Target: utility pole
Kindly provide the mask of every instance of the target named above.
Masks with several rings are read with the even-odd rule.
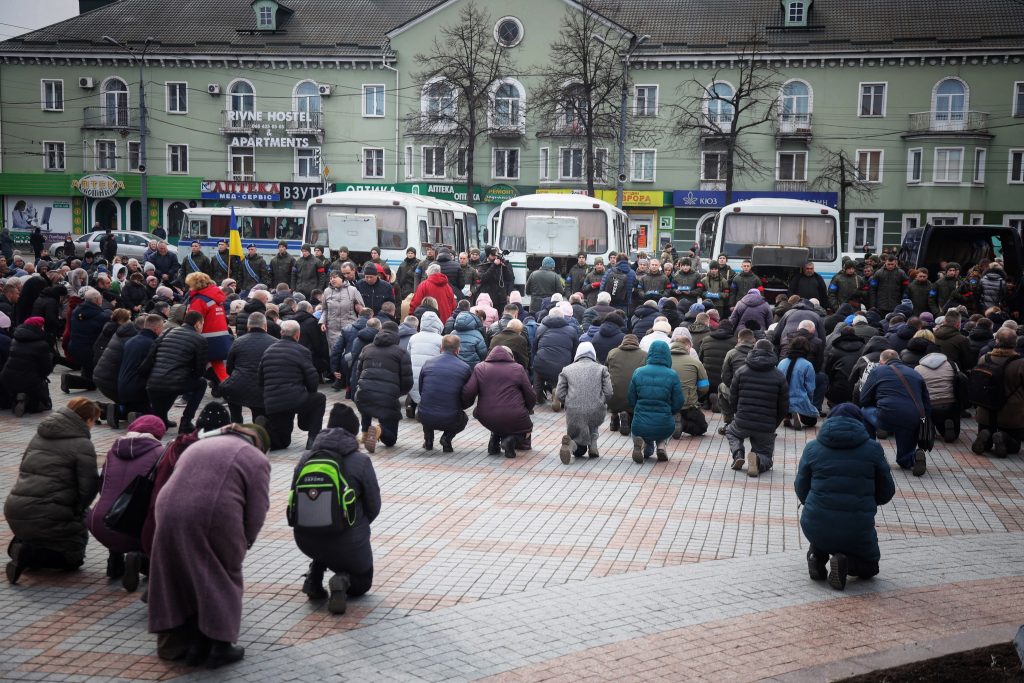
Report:
[[[141,228],[142,232],[149,232],[148,205],[147,150],[147,124],[146,93],[144,75],[144,64],[145,54],[153,39],[149,36],[145,40],[141,54],[137,55],[131,48],[108,36],[104,35],[103,40],[124,50],[138,66],[139,74],[139,122],[140,131],[139,162],[138,171],[140,175]]]

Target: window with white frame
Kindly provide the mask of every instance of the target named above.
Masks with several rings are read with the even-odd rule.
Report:
[[[908,150],[906,173],[906,179],[907,183],[918,183],[922,181],[923,159],[923,149],[918,148]]]
[[[971,214],[970,219],[970,225],[983,225],[985,221],[984,222],[985,217],[984,214]]]
[[[188,146],[184,144],[167,144],[167,169],[169,174],[187,174],[189,171],[188,150]]]
[[[557,128],[574,133],[580,132],[584,126],[589,108],[589,101],[583,87],[577,83],[570,83],[563,88],[561,95],[561,100],[557,107],[558,114],[556,124]]]
[[[298,179],[315,182],[321,180],[321,150],[318,146],[309,148],[299,148],[295,150],[295,174]]]
[[[869,183],[880,183],[882,180],[882,166],[883,152],[880,150],[857,150],[857,170],[858,180]]]
[[[458,178],[466,178],[468,171],[468,150],[465,148],[458,148],[456,156],[454,174]]]
[[[141,142],[133,140],[127,142],[127,156],[128,166],[127,170],[131,172],[138,172],[142,163],[141,156]]]
[[[167,113],[176,114],[188,114],[188,106],[187,82],[167,82],[165,85],[166,90],[165,97],[165,108]]]
[[[973,169],[972,182],[976,184],[983,184],[985,181],[987,154],[987,148],[975,148],[974,153],[974,165]]]
[[[937,226],[952,226],[962,224],[962,214],[927,214],[927,221],[930,225]]]
[[[445,148],[437,146],[426,146],[422,148],[422,177],[427,178],[443,178],[445,175]]]
[[[407,145],[404,149],[404,175],[406,179],[411,179],[415,177],[415,167],[414,150],[413,146]]]
[[[44,111],[64,111],[63,79],[43,79],[41,82],[41,106]]]
[[[363,148],[363,177],[368,178],[384,178],[385,157],[384,155],[385,151],[383,148]]]
[[[583,178],[583,150],[579,148],[560,148],[559,173],[559,179],[564,180],[579,180]]]
[[[784,84],[781,90],[780,104],[781,108],[780,115],[781,128],[783,132],[805,129],[810,126],[811,104],[811,91],[808,83],[801,80],[793,80]]]
[[[362,86],[363,96],[363,117],[385,117],[385,85],[381,84],[365,84]]]
[[[1020,214],[1004,214],[1003,219],[1003,224],[1008,227],[1012,228],[1018,232],[1024,233],[1024,215]]]
[[[1024,183],[1024,149],[1009,149],[1008,184],[1019,184]]]
[[[807,152],[777,152],[776,180],[781,181],[807,181]]]
[[[805,12],[803,0],[802,0],[788,2],[788,8],[787,19],[790,24],[798,24],[804,22],[804,12]]]
[[[304,80],[297,84],[294,91],[295,111],[303,115],[306,125],[301,127],[319,127],[319,115],[322,110],[321,97],[318,84],[310,80]]]
[[[493,113],[491,122],[494,127],[502,129],[518,128],[521,124],[523,110],[522,103],[523,95],[517,84],[510,82],[504,82],[497,85],[494,91],[492,101]]]
[[[658,87],[655,85],[636,85],[634,93],[634,115],[640,117],[653,117],[657,115],[658,101]]]
[[[96,170],[105,170],[116,171],[116,140],[95,140],[95,166]]]
[[[1014,83],[1012,111],[1014,117],[1024,117],[1024,81],[1018,81]]]
[[[957,130],[962,129],[966,122],[966,114],[968,107],[968,94],[966,86],[962,81],[956,78],[947,78],[936,85],[933,97],[932,118],[932,128],[943,130]]]
[[[65,143],[62,141],[54,141],[52,142],[43,142],[44,160],[44,169],[50,171],[64,171],[66,167]]]
[[[906,235],[908,231],[918,228],[920,224],[920,214],[904,214],[902,218],[902,235]]]
[[[639,150],[635,149],[631,151],[631,180],[635,182],[654,182],[655,178],[655,160],[656,154],[655,150]]]
[[[701,175],[701,180],[715,182],[725,180],[726,162],[727,160],[725,152],[702,152]]]
[[[273,9],[268,6],[264,6],[259,9],[259,25],[262,27],[269,27],[273,26]]]
[[[859,117],[884,117],[886,114],[886,99],[887,83],[860,83],[860,90]]]
[[[493,168],[492,177],[496,179],[518,179],[520,170],[520,150],[511,148],[495,148],[493,151]]]
[[[607,165],[608,155],[608,148],[596,148],[594,151],[594,178],[596,182],[606,182],[608,163]]]
[[[711,124],[716,125],[723,130],[729,130],[735,114],[735,108],[732,101],[735,92],[732,86],[725,82],[715,82],[708,88],[705,103],[705,108],[708,120]]]
[[[933,182],[942,183],[959,183],[962,179],[963,157],[963,148],[936,148],[934,154],[933,177]]]
[[[438,80],[424,85],[421,103],[422,111],[429,121],[450,121],[455,114],[456,104],[456,94],[454,88],[443,80]]]
[[[548,147],[544,147],[539,149],[539,168],[538,177],[540,181],[546,181],[550,180],[550,172],[549,168],[550,156],[550,151]]]
[[[254,99],[255,95],[253,86],[246,81],[239,80],[230,84],[228,102],[230,111],[241,112],[253,112],[255,107],[255,103]]]
[[[850,217],[850,250],[863,252],[866,247],[876,252],[881,246],[882,229],[884,214],[867,214],[853,213]]]
[[[231,180],[238,181],[250,181],[255,180],[255,159],[254,148],[250,147],[232,146],[229,151],[229,159]]]

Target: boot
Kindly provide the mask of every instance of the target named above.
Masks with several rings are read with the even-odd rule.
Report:
[[[818,556],[817,552],[810,548],[807,553],[807,561],[809,577],[813,580],[818,581],[825,580],[828,575],[827,564],[828,560],[827,556],[823,558]]]
[[[125,557],[123,553],[110,552],[108,557],[106,569],[106,575],[108,579],[117,579],[122,577],[125,572]]]
[[[380,432],[380,428],[371,424],[366,433],[365,432],[364,444],[363,444],[367,452],[371,454],[375,453],[377,443]]]
[[[635,463],[639,464],[643,464],[644,460],[643,449],[644,451],[644,442],[642,438],[638,437],[633,437],[633,443],[632,458]]]
[[[18,393],[15,398],[15,403],[13,407],[13,412],[14,416],[19,418],[24,416],[26,410],[27,400],[27,394],[23,393]]]
[[[846,556],[842,554],[833,554],[830,559],[829,563],[828,582],[835,589],[840,591],[844,590],[847,582],[848,570],[848,560]]]
[[[243,659],[245,652],[244,648],[224,641],[219,641],[213,640],[209,654],[206,661],[208,669],[215,669],[228,664],[234,663]]]
[[[452,444],[452,437],[447,434],[448,433],[443,433],[439,440],[442,447],[442,451],[445,453],[451,453],[455,451]]]
[[[631,422],[629,413],[625,411],[621,411],[619,414],[619,420],[620,424],[619,429],[619,433],[624,436],[628,436],[630,434]]]
[[[500,453],[500,440],[497,434],[491,433],[487,448],[489,455],[494,455]]]
[[[515,443],[517,450],[523,450],[528,451],[532,449],[532,432],[529,432],[522,436],[518,438],[517,443]]]
[[[302,587],[302,592],[307,595],[309,600],[321,600],[327,597],[327,593],[323,587],[324,567],[315,562],[311,562]]]
[[[125,590],[130,593],[136,591],[139,585],[141,569],[142,569],[143,556],[141,552],[129,552],[124,556],[123,563],[124,572],[122,579],[122,584]]]
[[[504,456],[509,459],[513,459],[516,458],[516,449],[515,447],[516,437],[512,436],[506,436],[500,440],[500,444],[501,448],[504,452]]]
[[[195,637],[189,644],[185,659],[186,666],[192,667],[196,667],[201,665],[208,660],[212,644],[210,639],[198,632]]]
[[[405,413],[407,418],[411,419],[415,419],[417,404],[408,396],[406,396],[405,403]]]
[[[31,564],[31,547],[23,542],[12,540],[8,548],[8,553],[12,559],[6,564],[6,577],[10,584],[16,584],[24,570]]]
[[[434,433],[432,429],[424,429],[424,439],[423,446],[425,450],[433,450],[434,444]]]
[[[619,414],[615,412],[612,412],[610,417],[609,426],[609,430],[613,432],[619,431],[620,425]]]
[[[328,611],[333,614],[344,614],[347,608],[347,591],[350,586],[350,579],[348,574],[340,573],[335,575],[329,580],[330,595],[327,607]]]
[[[571,439],[567,434],[562,436],[559,454],[559,458],[563,465],[568,465],[572,459],[570,455]]]
[[[120,429],[120,424],[118,413],[119,413],[117,404],[113,403],[107,404],[106,419],[109,427],[113,429]]]
[[[674,425],[673,435],[672,435],[674,439],[680,439],[682,435],[683,429],[683,420],[681,414],[675,414],[673,418],[675,426]]]
[[[308,435],[305,446],[305,450],[309,451],[313,449],[315,439],[315,435]]]

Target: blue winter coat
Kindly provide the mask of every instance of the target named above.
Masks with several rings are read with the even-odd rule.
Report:
[[[644,336],[651,330],[656,319],[660,314],[659,309],[644,305],[639,307],[635,310],[631,320],[631,329],[633,334],[640,338]]]
[[[895,484],[881,445],[869,437],[866,429],[860,421],[845,416],[826,419],[821,427],[816,440],[806,443],[794,482],[796,494],[804,506],[800,525],[810,543],[825,553],[841,553],[876,562],[880,556],[874,521],[877,506],[889,502],[895,494]]]
[[[631,425],[632,435],[648,440],[661,441],[669,438],[673,433],[675,426],[675,415],[682,409],[684,397],[677,373],[672,369],[671,356],[668,344],[660,340],[653,343],[648,353],[646,364],[635,371],[629,385],[628,402],[634,413]]]
[[[91,302],[83,302],[72,311],[69,323],[70,337],[68,349],[75,360],[84,367],[92,368],[96,360],[93,356],[93,347],[104,326],[111,318],[112,313]]]
[[[418,413],[421,424],[426,428],[444,430],[460,422],[459,414],[463,412],[462,390],[468,381],[472,373],[470,366],[458,357],[450,353],[442,353],[425,362],[420,370],[419,383],[420,402]]]
[[[556,318],[547,316],[537,330],[533,366],[536,375],[555,382],[564,367],[572,363],[579,336],[579,330],[575,323],[564,318]]]
[[[879,427],[893,432],[898,427],[908,428],[912,425],[915,430],[921,416],[915,404],[900,381],[893,373],[900,372],[921,403],[926,414],[930,414],[930,402],[926,384],[921,376],[913,369],[899,361],[891,361],[884,366],[880,365],[874,368],[863,385],[861,391],[861,405],[878,407],[880,422]]]
[[[595,326],[591,326],[585,339],[593,344],[598,362],[603,364],[607,361],[607,356],[610,350],[618,347],[625,335],[624,330],[618,325],[613,322],[605,320],[599,327]]]
[[[789,396],[789,408],[791,412],[795,412],[801,415],[815,418],[819,416],[819,411],[813,406],[813,397],[815,389],[815,373],[812,365],[805,357],[796,359],[796,365],[788,380]],[[786,357],[777,365],[783,375],[787,375],[791,359]]]
[[[486,358],[488,351],[487,345],[479,328],[479,318],[473,313],[463,311],[457,315],[454,332],[460,339],[460,351],[459,356],[471,369],[478,363]]]

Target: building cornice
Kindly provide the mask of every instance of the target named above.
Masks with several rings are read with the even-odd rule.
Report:
[[[396,60],[393,55],[370,54],[323,56],[311,57],[307,55],[228,54],[222,55],[197,53],[186,55],[146,55],[145,60],[146,67],[204,68],[331,69],[372,68],[383,63],[394,64]],[[51,53],[0,52],[0,63],[15,65],[79,66],[130,66],[135,63],[132,58],[121,54],[99,53]]]
[[[1024,46],[1012,48],[911,50],[897,51],[852,50],[828,52],[762,52],[752,56],[755,61],[768,62],[777,67],[797,68],[850,67],[863,68],[891,66],[1002,65],[1024,63]],[[630,67],[640,69],[685,69],[712,66],[719,68],[731,68],[738,62],[751,58],[736,51],[727,51],[659,54],[638,54],[633,57]]]

